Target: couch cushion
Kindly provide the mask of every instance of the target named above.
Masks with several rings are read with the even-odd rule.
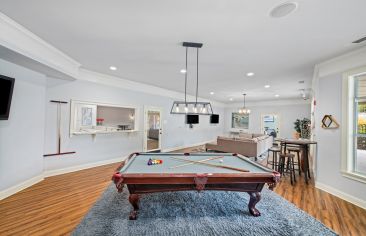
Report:
[[[252,138],[240,137],[236,137],[235,140],[238,141],[245,141],[252,140]]]
[[[257,140],[252,138],[237,138],[236,141],[241,142],[253,143],[257,142]]]
[[[246,133],[239,133],[239,138],[251,138],[254,136],[252,134]]]
[[[218,136],[217,139],[231,140],[235,140],[235,138],[228,137],[222,136]]]

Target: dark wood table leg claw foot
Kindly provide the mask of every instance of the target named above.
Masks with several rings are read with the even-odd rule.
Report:
[[[261,214],[255,207],[256,204],[260,201],[261,197],[260,192],[248,192],[250,198],[248,206],[250,214],[256,217],[260,216]]]
[[[129,219],[132,220],[136,220],[137,218],[139,207],[138,202],[139,204],[139,195],[137,194],[130,194],[129,199],[129,201],[133,207],[133,209],[130,213]]]

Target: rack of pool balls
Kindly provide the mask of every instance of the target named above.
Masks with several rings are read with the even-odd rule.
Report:
[[[153,165],[162,164],[163,162],[163,160],[155,159],[150,159],[152,158],[149,159],[147,164],[149,165]]]

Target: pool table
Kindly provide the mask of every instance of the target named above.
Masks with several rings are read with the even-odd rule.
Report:
[[[251,196],[248,205],[250,214],[254,216],[260,216],[260,212],[254,206],[260,201],[261,197],[260,193],[266,183],[271,190],[275,187],[280,178],[280,174],[253,161],[239,154],[223,153],[133,153],[118,167],[112,178],[112,179],[120,193],[126,184],[130,194],[129,201],[133,207],[129,217],[130,220],[136,220],[139,208],[139,201],[140,195],[155,192],[178,191],[197,190],[197,191],[210,190],[237,191],[246,192]],[[149,159],[163,160],[162,164],[148,165]]]

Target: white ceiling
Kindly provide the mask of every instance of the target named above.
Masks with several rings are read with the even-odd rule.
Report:
[[[293,13],[283,18],[272,18],[268,15],[271,9],[284,1],[278,0],[257,1],[249,0],[181,0],[136,0],[132,1],[120,0],[89,1],[85,0],[26,0],[0,0],[0,11],[81,63],[84,68],[177,91],[184,91],[184,76],[179,72],[185,65],[185,49],[179,44],[184,41],[205,43],[200,52],[200,96],[228,103],[230,98],[234,98],[234,102],[242,101],[242,92],[247,92],[249,101],[300,98],[299,89],[310,88],[314,64],[354,48],[351,42],[366,35],[366,0],[298,0],[299,8]],[[189,74],[189,92],[193,94],[195,90],[195,54],[191,51]],[[246,72],[256,72],[254,77],[246,77]],[[112,64],[119,69],[115,71],[108,70]],[[272,85],[267,90],[263,87],[267,84]],[[299,80],[304,80],[305,84],[298,84]],[[279,94],[281,98],[275,98],[274,94]],[[212,90],[215,94],[209,95]]]

